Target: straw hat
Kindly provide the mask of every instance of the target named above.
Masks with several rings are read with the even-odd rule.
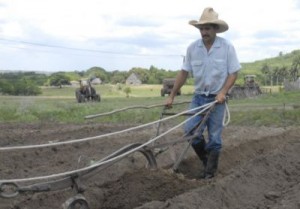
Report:
[[[194,20],[189,21],[189,24],[194,26],[199,29],[200,25],[207,24],[215,24],[219,26],[218,30],[217,28],[217,33],[221,33],[227,31],[229,27],[227,23],[224,21],[220,19],[218,19],[218,13],[217,13],[212,9],[214,8],[208,7],[209,8],[205,8],[199,20],[200,21]]]

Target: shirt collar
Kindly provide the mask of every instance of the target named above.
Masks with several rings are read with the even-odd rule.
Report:
[[[216,37],[212,47],[217,48],[219,48],[221,46],[221,42],[219,37],[217,35]],[[203,43],[202,39],[199,39],[198,41],[198,45],[197,43],[198,47],[204,47],[204,43]]]

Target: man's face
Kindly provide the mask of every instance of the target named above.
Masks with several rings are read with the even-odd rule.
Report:
[[[217,30],[216,26],[209,24],[203,24],[205,25],[200,25],[199,29],[203,40],[205,42],[213,42],[216,36],[216,30]]]

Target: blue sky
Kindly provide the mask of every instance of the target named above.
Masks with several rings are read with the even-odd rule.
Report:
[[[189,25],[188,21],[193,19],[198,20],[205,7],[213,7],[219,14],[219,18],[227,22],[230,30],[219,35],[230,40],[235,45],[240,62],[250,62],[276,56],[281,52],[287,53],[300,48],[300,0],[253,0],[249,1],[233,0],[162,0],[111,0],[107,1],[101,0],[0,0],[0,70],[68,71],[85,70],[96,65],[109,71],[116,70],[126,71],[134,67],[143,67],[148,68],[152,65],[169,70],[177,70],[181,68],[182,58],[188,45],[194,40],[199,38],[200,34],[194,27]]]

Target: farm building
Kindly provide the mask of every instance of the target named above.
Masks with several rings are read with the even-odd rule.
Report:
[[[93,78],[95,79],[91,80],[91,84],[94,85],[98,85],[102,83],[102,80],[99,78]],[[72,80],[74,81],[70,81],[71,85],[74,86],[79,86],[80,84],[80,82],[78,81]],[[81,81],[83,86],[88,85],[88,79],[84,79],[84,80],[82,79]]]
[[[98,85],[102,83],[101,79],[99,78],[94,78],[91,82],[92,85]]]
[[[70,81],[72,87],[73,86],[79,86],[79,81],[72,80],[74,81]]]
[[[132,73],[126,80],[126,84],[129,85],[141,85],[142,83],[138,76],[134,73]]]

